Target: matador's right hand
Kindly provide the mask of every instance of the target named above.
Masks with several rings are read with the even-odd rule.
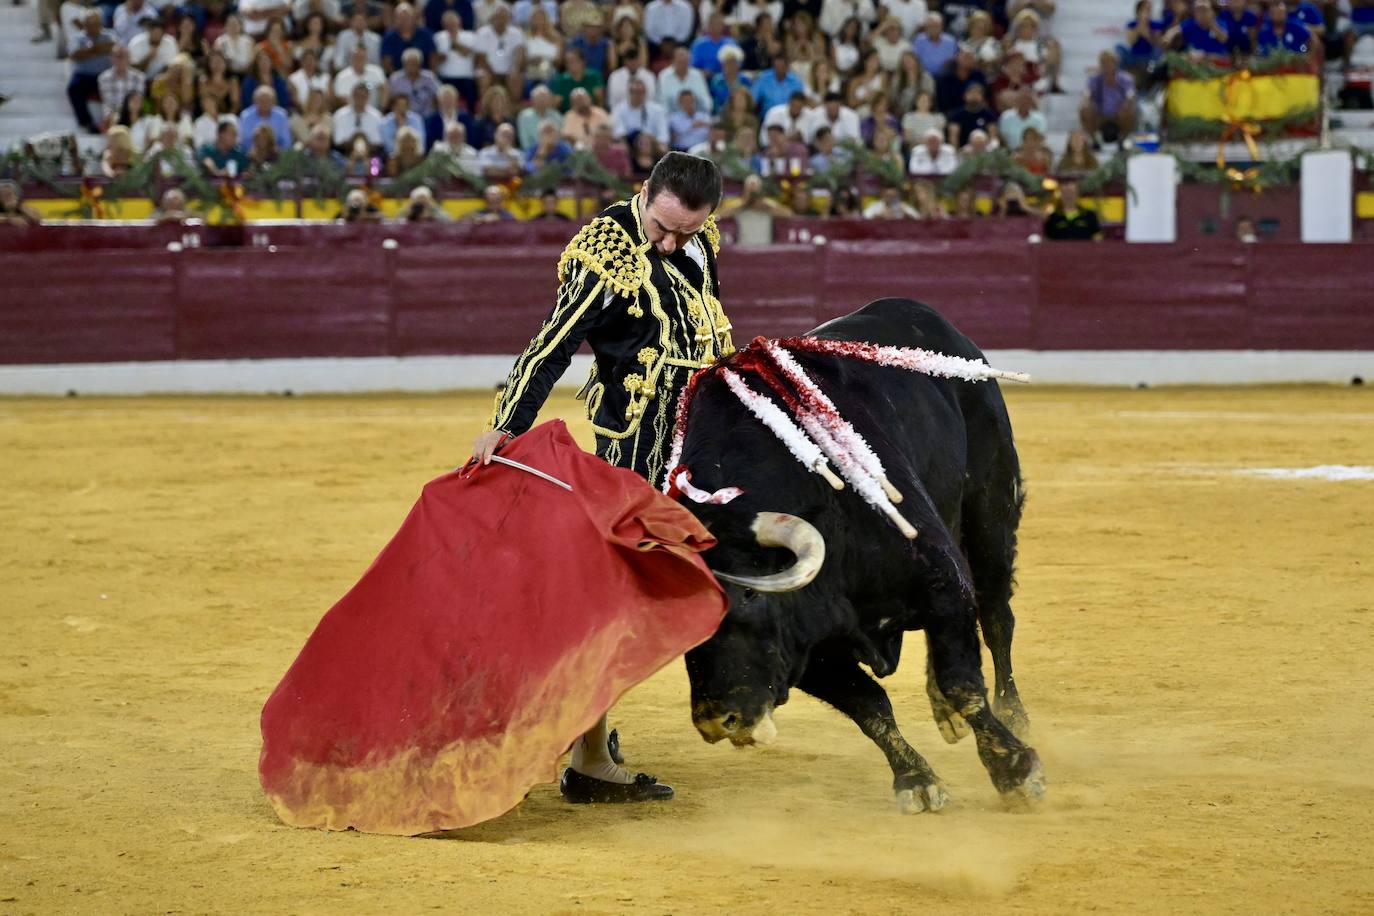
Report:
[[[483,465],[489,464],[493,455],[508,441],[513,438],[511,434],[503,430],[496,429],[485,432],[476,438],[473,448],[473,458]]]

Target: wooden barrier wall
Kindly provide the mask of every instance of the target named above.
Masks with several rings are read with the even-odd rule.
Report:
[[[882,296],[905,296],[931,303],[984,347],[1053,350],[1172,349],[1374,350],[1374,261],[1363,246],[1212,243],[1209,247],[980,240],[836,240],[825,243],[725,248],[721,257],[722,298],[741,342],[757,334],[780,335],[800,332]],[[22,364],[183,359],[517,353],[545,317],[555,289],[554,267],[563,241],[514,245],[460,244],[383,247],[372,234],[324,246],[97,250],[0,251],[5,287],[0,313],[0,364]]]

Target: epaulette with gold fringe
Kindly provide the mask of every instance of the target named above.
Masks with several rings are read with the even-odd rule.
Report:
[[[649,278],[650,266],[647,257],[637,250],[629,233],[612,218],[600,215],[581,229],[564,250],[558,265],[558,275],[560,283],[565,280],[568,265],[574,261],[580,262],[600,276],[609,286],[622,295],[634,296]]]
[[[711,248],[713,254],[718,255],[720,248],[720,232],[716,222],[716,218],[713,214],[705,222],[702,227],[701,231],[707,240]]]

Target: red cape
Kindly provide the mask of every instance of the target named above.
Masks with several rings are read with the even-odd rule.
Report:
[[[571,484],[572,492],[513,468],[495,464],[444,476],[428,484],[401,528],[357,584],[326,614],[262,710],[261,783],[280,817],[289,825],[407,835],[467,826],[501,815],[519,803],[533,784],[555,780],[557,760],[624,692],[715,632],[726,610],[726,599],[699,554],[715,542],[693,515],[632,474],[579,449],[559,420],[514,439],[501,453]]]

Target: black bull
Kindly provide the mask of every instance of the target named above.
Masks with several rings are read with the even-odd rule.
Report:
[[[904,499],[898,508],[920,533],[910,541],[850,488],[838,492],[799,464],[769,430],[752,417],[715,371],[700,379],[688,420],[682,461],[700,489],[740,486],[745,493],[726,505],[685,503],[720,540],[707,556],[713,569],[740,577],[766,577],[799,565],[792,550],[760,545],[759,521],[781,512],[809,521],[824,542],[824,562],[808,585],[781,593],[727,583],[731,607],[718,633],[687,655],[694,723],[708,741],[730,738],[737,746],[772,739],[772,713],[794,686],[845,713],[883,751],[891,765],[899,807],[910,812],[941,808],[948,799],[927,761],[900,736],[886,691],[859,663],[881,678],[897,670],[904,631],[924,630],[928,649],[927,689],[941,734],[951,743],[971,732],[995,788],[1011,799],[1042,795],[1044,779],[1035,751],[1016,737],[1028,724],[1011,672],[1013,569],[1022,498],[1018,460],[1005,404],[995,383],[952,380],[837,356],[797,352],[796,358],[877,453]],[[810,336],[926,349],[981,361],[981,351],[932,308],[909,300],[883,299],[816,329]],[[981,667],[980,627],[995,666],[994,703],[989,707]]]

